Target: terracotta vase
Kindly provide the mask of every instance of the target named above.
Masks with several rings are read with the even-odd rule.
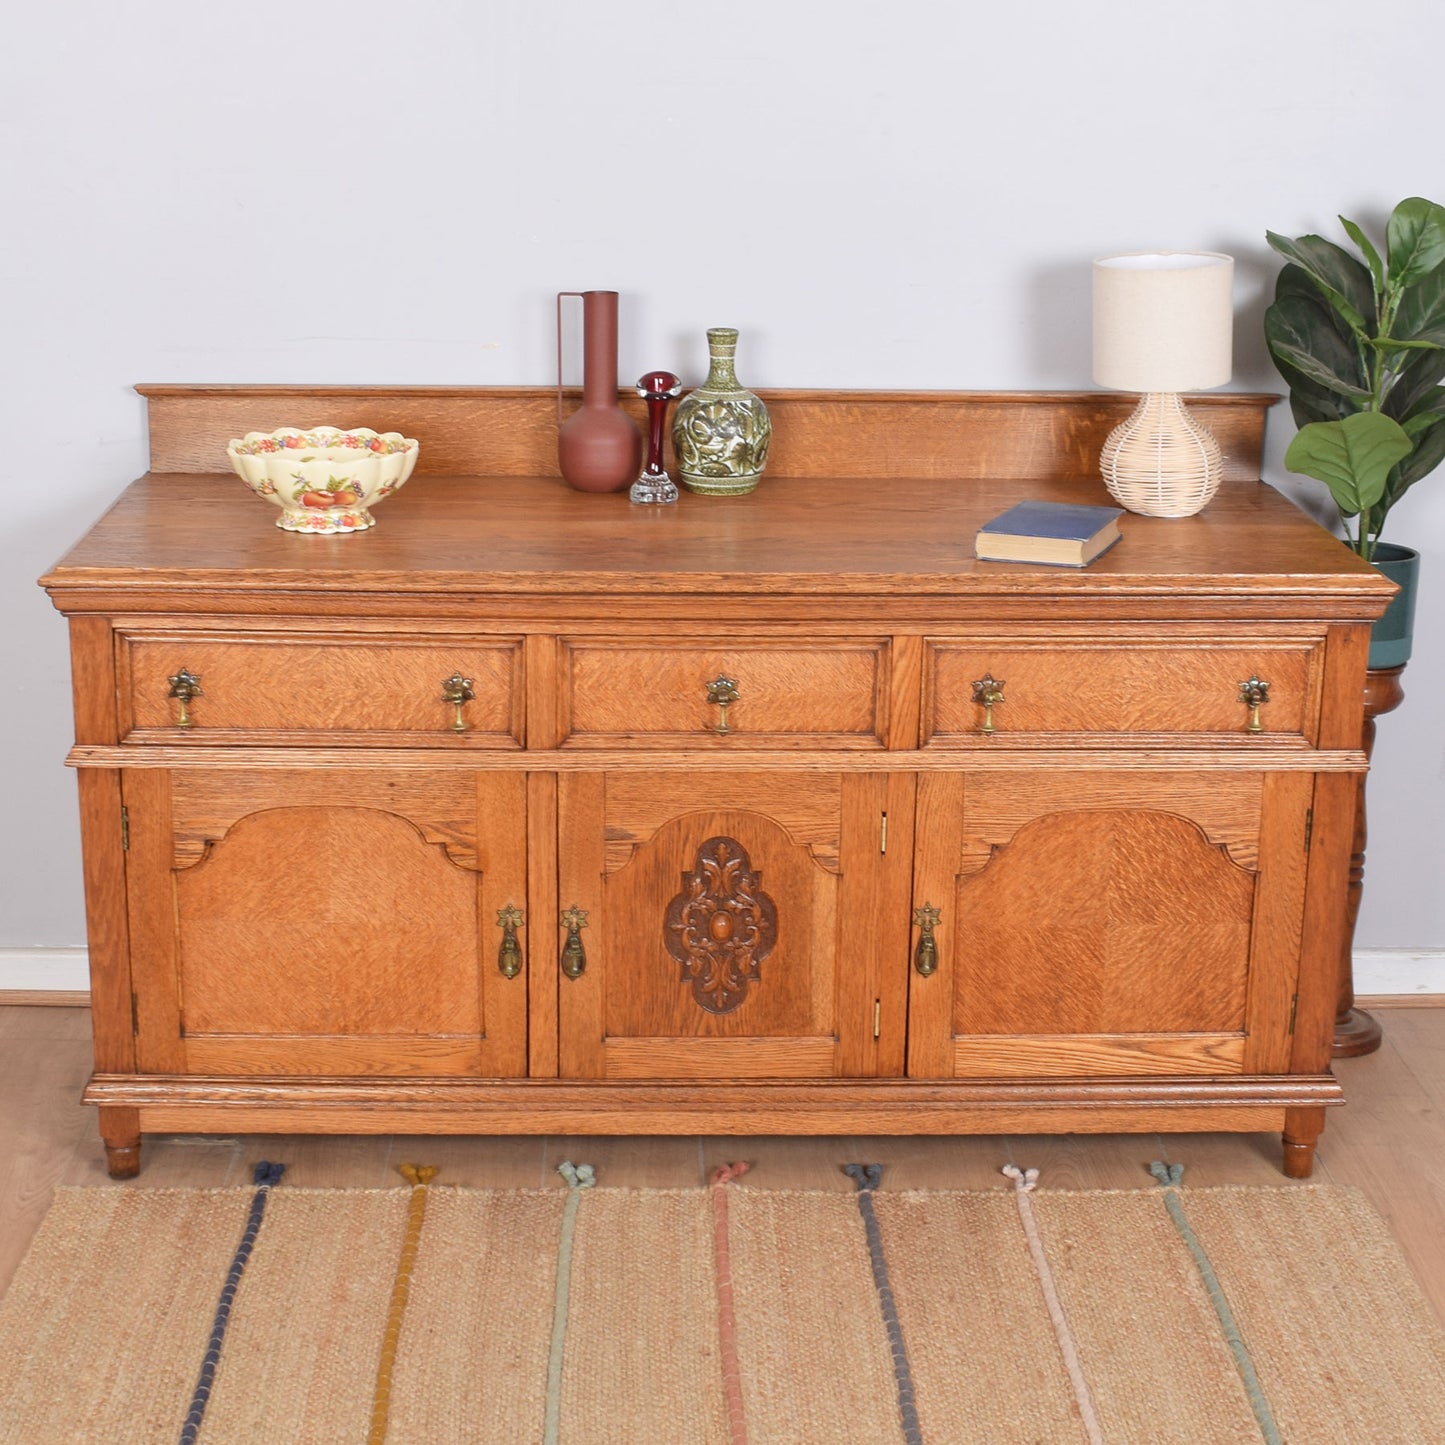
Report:
[[[642,439],[635,423],[620,409],[618,387],[618,292],[590,291],[579,293],[558,293],[558,368],[559,466],[565,480],[575,489],[587,492],[613,492],[627,489],[640,473]],[[574,295],[583,299],[584,382],[582,407],[562,420],[561,341],[562,299]]]

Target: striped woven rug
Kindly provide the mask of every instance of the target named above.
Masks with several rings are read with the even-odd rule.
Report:
[[[1155,1187],[1123,1192],[1053,1192],[1014,1169],[995,1192],[880,1191],[878,1166],[848,1165],[854,1193],[753,1188],[740,1165],[719,1169],[705,1190],[621,1190],[567,1164],[562,1188],[520,1191],[451,1188],[411,1165],[399,1188],[369,1191],[288,1189],[280,1165],[258,1165],[255,1188],[214,1190],[61,1189],[0,1309],[0,1441],[26,1444],[464,1442],[659,1445],[866,1442],[1199,1445],[1265,1441],[1301,1445],[1445,1441],[1445,1338],[1382,1224],[1355,1192],[1332,1187],[1188,1189],[1175,1167],[1155,1166]]]

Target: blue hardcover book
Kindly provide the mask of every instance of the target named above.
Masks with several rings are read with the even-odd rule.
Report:
[[[1122,539],[1117,520],[1124,512],[1122,508],[1023,500],[982,526],[976,536],[975,555],[982,560],[1030,562],[1082,568]]]

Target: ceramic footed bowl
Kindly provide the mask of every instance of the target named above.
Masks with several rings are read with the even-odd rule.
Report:
[[[326,534],[360,531],[376,524],[368,508],[406,483],[416,463],[420,444],[395,432],[379,433],[367,428],[343,430],[333,426],[319,426],[304,430],[288,427],[269,433],[251,432],[229,443],[227,454],[233,468],[254,493],[283,509],[275,525],[289,531]]]

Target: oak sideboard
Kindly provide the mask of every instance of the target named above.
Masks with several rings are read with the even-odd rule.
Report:
[[[1104,504],[1097,448],[1133,400],[1092,393],[769,393],[776,452],[757,493],[651,508],[569,490],[555,473],[555,403],[543,389],[148,386],[152,467],[43,580],[71,633],[95,1045],[89,1088],[115,1176],[137,1171],[142,1132],[475,1133],[935,1133],[1280,1130],[1286,1174],[1307,1176],[1327,1107],[1342,1100],[1329,1064],[1360,749],[1367,638],[1391,586],[1257,477],[1268,396],[1223,394],[1198,399],[1226,454],[1226,483],[1197,518],[1123,517],[1123,541],[1086,570],[973,561],[976,528],[1023,497]],[[398,430],[421,440],[419,469],[364,534],[293,535],[223,467],[230,436],[324,423]]]

